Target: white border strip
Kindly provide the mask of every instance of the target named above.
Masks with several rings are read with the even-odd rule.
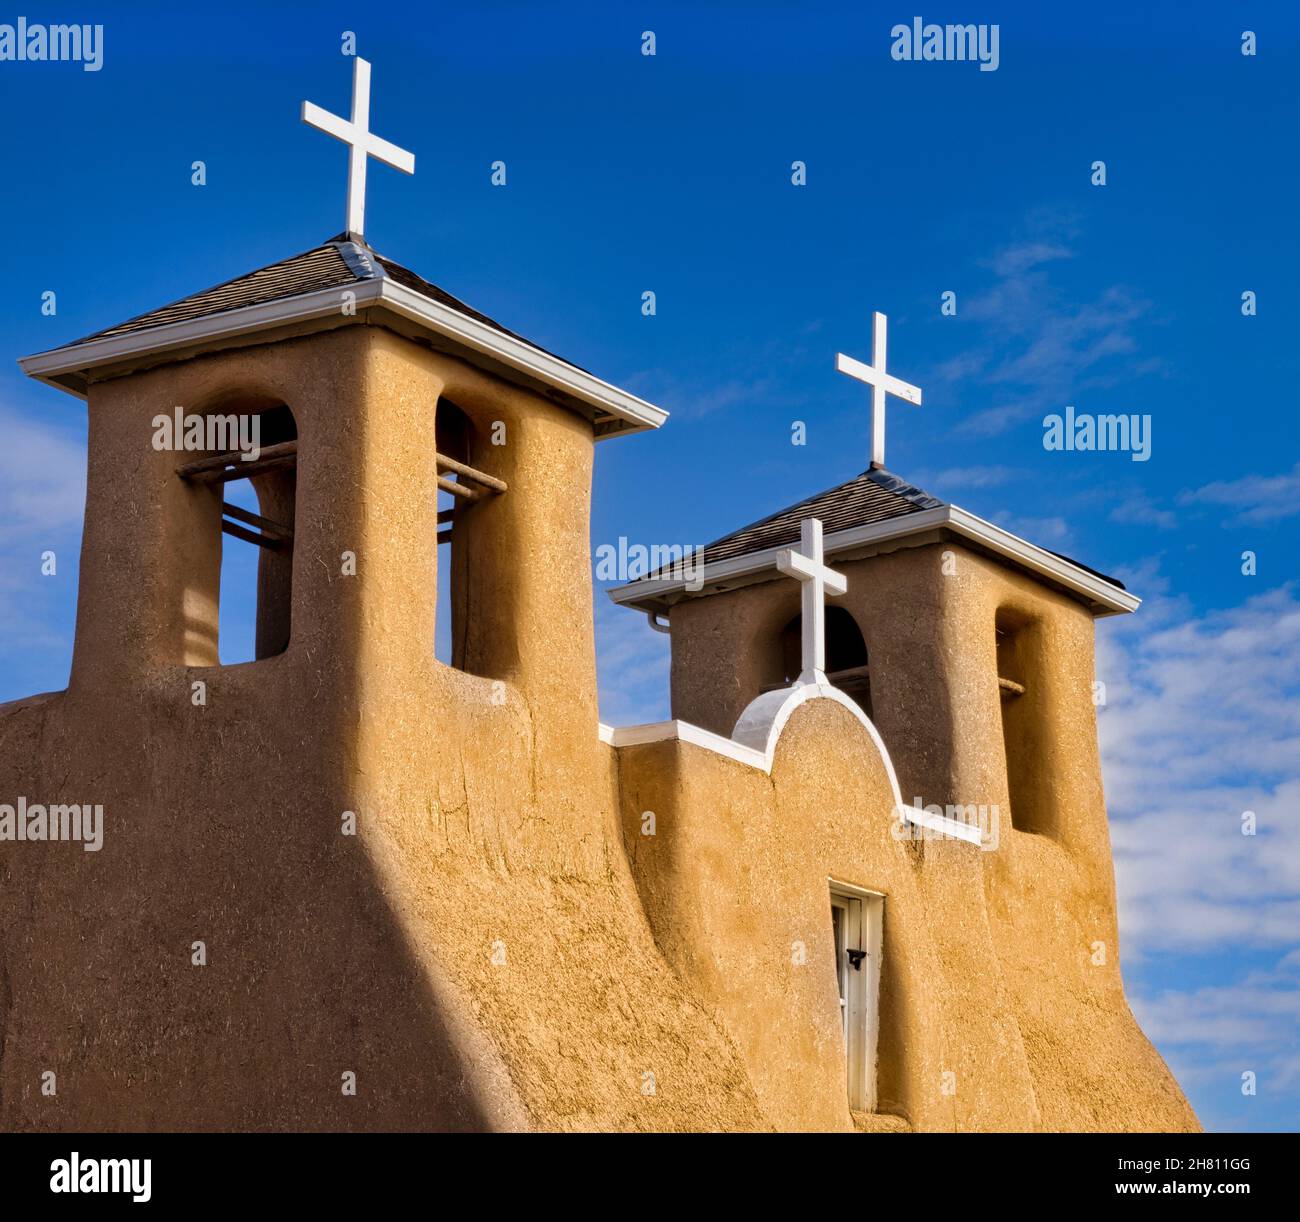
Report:
[[[266,329],[285,323],[319,317],[338,311],[340,292],[354,292],[358,305],[369,305],[379,298],[382,280],[371,280],[321,290],[179,322],[101,338],[20,358],[18,363],[25,374],[67,390],[66,386],[52,381],[56,375],[81,372],[131,356],[159,353],[200,342],[221,339]]]
[[[600,740],[617,749],[663,741],[676,740],[696,745],[770,775],[770,762],[765,757],[764,753],[684,721],[671,720],[626,727],[611,727],[601,722],[598,729]]]
[[[915,825],[981,847],[982,841],[980,828],[903,802],[891,756],[873,723],[850,697],[828,685],[800,685],[763,694],[750,704],[737,723],[734,738],[727,738],[678,719],[627,727],[612,727],[599,722],[598,739],[615,749],[673,740],[689,743],[770,775],[777,746],[785,725],[797,708],[811,699],[823,698],[832,700],[848,710],[864,727],[884,763],[894,801],[893,815]]]
[[[301,320],[310,320],[338,311],[340,292],[354,292],[358,307],[382,305],[437,334],[497,360],[511,368],[557,388],[601,412],[611,414],[634,427],[623,432],[657,428],[667,419],[669,413],[580,369],[385,277],[340,286],[171,324],[116,335],[21,358],[18,363],[25,374],[76,394],[56,379],[58,375],[78,373],[130,357],[153,354],[242,335]]]
[[[864,545],[886,542],[943,527],[982,544],[992,551],[1091,600],[1110,615],[1134,611],[1141,603],[1141,599],[1072,563],[1018,537],[952,504],[829,534],[823,539],[826,559]],[[685,592],[685,580],[679,577],[629,583],[606,591],[615,604],[633,606],[642,610],[661,609],[664,597]],[[703,590],[727,580],[775,569],[778,547],[705,565]]]
[[[583,402],[613,414],[643,429],[660,427],[668,417],[668,412],[528,344],[430,299],[387,278],[383,283],[382,301],[395,311],[456,342],[489,355],[517,370],[559,387]]]

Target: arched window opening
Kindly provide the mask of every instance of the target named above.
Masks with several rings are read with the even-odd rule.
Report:
[[[1041,671],[1041,630],[1037,622],[1021,614],[1005,609],[998,611],[995,621],[997,673],[1011,825],[1018,830],[1041,834],[1051,834],[1049,806],[1046,790],[1049,782],[1044,773],[1042,733],[1044,692]]]
[[[855,701],[870,718],[872,714],[868,653],[863,635],[851,613],[841,607],[828,606],[825,611],[826,655],[826,673],[828,681]],[[799,677],[802,666],[802,616],[795,616],[782,631],[780,640],[784,683],[789,684]]]
[[[474,609],[476,552],[488,544],[481,529],[480,511],[484,501],[506,493],[506,482],[481,470],[485,444],[469,415],[448,398],[439,400],[435,422],[438,499],[437,529],[438,557],[438,601],[436,614],[435,657],[449,666],[474,673],[483,673],[479,660],[482,650],[474,638]]]
[[[285,651],[290,639],[292,611],[292,578],[296,491],[297,427],[291,410],[283,404],[272,407],[238,404],[201,417],[206,436],[223,441],[206,457],[183,464],[177,474],[187,482],[207,489],[220,506],[218,657],[223,665],[272,657]],[[250,546],[229,546],[227,538]]]

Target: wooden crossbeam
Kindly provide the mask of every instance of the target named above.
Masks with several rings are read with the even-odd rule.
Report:
[[[257,514],[229,502],[223,502],[223,514],[252,526],[257,526],[267,537],[284,542],[292,542],[293,536],[292,530]]]
[[[998,682],[999,688],[1003,691],[1016,695],[1023,695],[1026,690],[1025,686],[1013,680],[1003,677],[999,677]]]
[[[239,451],[220,454],[183,465],[176,472],[181,478],[201,482],[226,482],[247,477],[278,466],[297,462],[297,441],[293,440],[262,448],[256,460],[244,461]]]
[[[449,471],[475,482],[484,488],[499,494],[507,491],[507,484],[502,480],[478,469],[450,458],[440,453],[435,452],[435,460],[439,469]]]
[[[222,525],[223,532],[244,541],[272,550],[279,550],[286,546],[286,541],[249,530],[231,521],[223,520]]]
[[[442,476],[437,476],[437,487],[456,497],[472,502],[482,499],[488,493],[482,488],[471,488],[467,485],[450,480]]]
[[[827,673],[827,680],[833,686],[840,687],[862,681],[870,681],[870,666],[858,666]],[[790,681],[766,685],[760,689],[762,693],[790,688]]]

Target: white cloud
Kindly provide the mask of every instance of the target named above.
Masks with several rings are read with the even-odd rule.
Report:
[[[643,613],[614,605],[599,586],[595,591],[595,628],[599,686],[599,708],[602,721],[612,725],[629,725],[666,720],[669,716],[670,649],[668,636],[651,629]]]
[[[1176,528],[1178,521],[1178,515],[1172,511],[1161,508],[1155,500],[1146,494],[1140,492],[1128,497],[1109,513],[1109,520],[1122,524],[1149,525],[1163,530]]]
[[[86,451],[84,436],[75,438],[45,422],[0,406],[0,542],[0,547],[52,537],[80,524],[85,501]]]
[[[987,263],[999,276],[1008,279],[1019,276],[1045,263],[1073,257],[1073,251],[1060,240],[1031,239],[1018,243],[1014,243],[997,252]]]
[[[1066,545],[1071,537],[1071,530],[1067,521],[1060,516],[1032,517],[1016,514],[1009,511],[1001,511],[992,515],[990,521],[1006,530],[1034,544],[1053,547]]]
[[[1228,481],[1214,481],[1200,488],[1179,494],[1178,503],[1185,506],[1223,506],[1230,511],[1225,522],[1233,524],[1263,524],[1300,514],[1300,462],[1288,472],[1274,476],[1248,476]]]
[[[1290,586],[1258,594],[1238,607],[1193,617],[1158,594],[1130,624],[1100,631],[1098,677],[1107,683],[1107,703],[1099,720],[1127,956],[1157,951],[1282,946],[1300,938],[1300,604]],[[1242,815],[1254,811],[1258,834],[1242,836]]]
[[[937,471],[920,471],[910,478],[914,484],[936,496],[945,496],[944,489],[980,489],[1001,486],[1020,478],[1021,473],[1011,467],[996,465],[971,465],[964,467],[952,467]]]
[[[1264,591],[1229,609],[1194,614],[1186,598],[1171,597],[1152,560],[1123,579],[1151,595],[1136,616],[1099,625],[1098,677],[1107,683],[1107,704],[1099,719],[1117,882],[1122,948],[1131,1004],[1146,1033],[1161,1049],[1209,1128],[1244,1129],[1289,1124],[1300,1079],[1300,762],[1300,603],[1292,586]],[[1144,989],[1144,979],[1166,980],[1173,967],[1188,987]],[[1241,1074],[1256,1073],[1258,1095],[1241,1095]],[[1256,814],[1256,835],[1242,835],[1245,811]],[[1251,970],[1264,956],[1276,965],[1270,970]]]
[[[1111,285],[1090,302],[1074,303],[1053,280],[1050,264],[1077,257],[1070,241],[1076,231],[1072,218],[1042,215],[1031,220],[1032,235],[998,251],[983,264],[993,272],[993,282],[982,292],[971,296],[962,306],[963,318],[981,324],[986,333],[979,345],[949,359],[931,374],[934,380],[954,391],[963,382],[977,381],[993,389],[1003,401],[968,416],[957,427],[958,435],[995,436],[1018,422],[1084,400],[1085,393],[1119,386],[1121,370],[1126,377],[1159,368],[1149,360],[1133,365],[1138,348],[1133,326],[1150,315],[1150,303],[1123,285]]]
[[[1300,1026],[1300,977],[1279,967],[1280,971],[1248,973],[1242,981],[1229,985],[1216,985],[1183,992],[1167,990],[1145,1000],[1142,1005],[1144,1030],[1156,1043],[1172,1047],[1202,1044],[1238,1051],[1275,1048],[1279,1042],[1279,1029],[1291,1038]]]
[[[86,460],[84,419],[72,428],[61,428],[37,416],[20,415],[8,407],[0,407],[0,554],[0,633],[9,655],[10,679],[20,660],[66,652],[70,646],[66,633],[52,626],[61,600],[69,599],[78,560],[78,541],[84,508]],[[42,556],[48,550],[55,553],[57,572],[53,578],[42,574]],[[5,695],[28,694],[18,681],[19,690]]]
[[[1164,989],[1149,996],[1131,996],[1134,1012],[1146,1034],[1159,1046],[1184,1088],[1201,1097],[1200,1117],[1207,1128],[1236,1129],[1295,1127],[1289,1119],[1300,1084],[1300,966],[1294,951],[1280,959],[1271,970],[1248,971],[1236,982],[1183,990]],[[1242,1094],[1242,1080],[1245,1073],[1254,1075],[1255,1095]]]

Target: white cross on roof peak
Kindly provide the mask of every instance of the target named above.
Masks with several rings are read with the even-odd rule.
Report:
[[[883,468],[885,464],[885,411],[886,395],[891,394],[919,406],[922,401],[922,393],[920,389],[886,373],[887,339],[887,318],[883,313],[873,312],[873,346],[872,365],[867,365],[841,353],[837,353],[836,362],[837,370],[870,385],[872,389],[872,448],[871,467]]]
[[[343,119],[307,101],[302,102],[301,119],[350,146],[346,232],[363,239],[364,231],[367,158],[372,156],[408,174],[414,174],[415,159],[413,154],[372,134],[369,130],[370,80],[371,64],[360,57],[355,57],[354,67],[351,121]]]
[[[830,569],[824,562],[823,525],[818,518],[806,518],[801,523],[800,551],[786,548],[777,554],[777,569],[802,582],[801,623],[802,653],[801,672],[796,685],[825,685],[825,597],[843,595],[848,588],[844,575]]]

